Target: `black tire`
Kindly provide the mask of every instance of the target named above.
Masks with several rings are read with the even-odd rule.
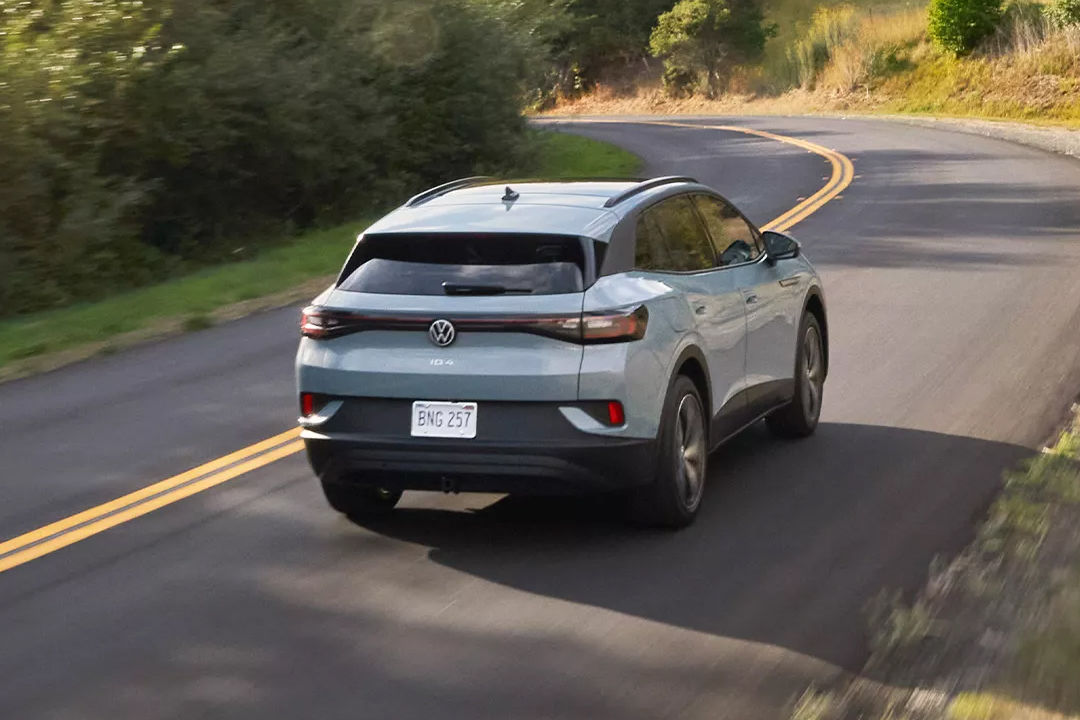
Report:
[[[629,499],[629,517],[635,523],[654,527],[681,528],[692,523],[700,507],[707,473],[708,447],[708,425],[699,390],[689,378],[679,375],[673,384],[665,401],[658,442],[656,472],[653,482],[634,490]]]
[[[815,431],[819,422],[826,369],[824,343],[819,322],[812,313],[805,313],[800,324],[795,367],[795,397],[791,403],[771,413],[766,419],[767,426],[777,437],[790,438],[808,437]]]
[[[332,508],[350,518],[361,518],[382,515],[391,512],[402,495],[402,491],[393,491],[370,487],[347,485],[322,481],[322,486],[325,497]]]

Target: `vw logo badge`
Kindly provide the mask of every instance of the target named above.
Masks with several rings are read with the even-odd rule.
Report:
[[[453,325],[450,321],[443,319],[437,319],[430,324],[428,333],[430,341],[437,346],[444,347],[448,346],[453,343],[456,337],[456,331]]]

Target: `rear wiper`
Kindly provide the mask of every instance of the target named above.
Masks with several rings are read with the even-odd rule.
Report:
[[[499,285],[479,284],[469,284],[445,282],[441,285],[446,295],[489,295],[512,294],[531,294],[532,288],[511,288]]]

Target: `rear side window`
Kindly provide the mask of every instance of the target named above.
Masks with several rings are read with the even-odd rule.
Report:
[[[694,201],[701,213],[715,247],[719,266],[725,266],[754,261],[760,256],[760,249],[756,234],[734,207],[718,198],[702,195],[694,196]]]
[[[685,272],[706,270],[714,267],[715,261],[713,248],[697,215],[689,198],[685,196],[678,196],[664,201],[649,209],[644,215],[649,227],[662,236],[662,243],[666,251],[666,257],[658,260],[658,264],[650,268],[639,266],[643,269],[654,269]],[[641,237],[637,243],[641,247]]]
[[[586,263],[585,246],[578,237],[541,235],[437,233],[433,234],[405,234],[365,235],[346,264],[339,287],[347,291],[384,294],[443,295],[558,294],[583,291]]]
[[[635,267],[639,269],[660,271],[671,268],[670,258],[662,235],[651,213],[646,212],[639,217],[636,228]]]

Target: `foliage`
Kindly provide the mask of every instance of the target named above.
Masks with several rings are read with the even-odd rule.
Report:
[[[556,132],[539,132],[531,135],[534,153],[527,167],[527,174],[537,177],[554,179],[563,178],[635,177],[641,170],[642,162],[639,157],[617,146],[581,136]]]
[[[671,9],[676,0],[570,0],[568,8],[574,22],[572,31],[564,39],[567,56],[579,80],[589,81],[597,78],[605,67],[616,64],[628,65],[647,55],[650,33],[660,14]]]
[[[691,78],[695,79],[710,97],[719,94],[734,65],[759,59],[768,38],[776,32],[774,27],[765,25],[761,8],[752,0],[681,0],[669,11],[660,15],[650,38],[650,49],[653,54],[664,58],[665,78],[671,91],[677,94],[686,90]]]
[[[1046,8],[1046,15],[1053,25],[1059,28],[1063,28],[1075,25],[1080,25],[1080,0],[1056,0]]]
[[[527,49],[523,37],[506,32],[506,20],[467,0],[408,0],[391,4],[370,0],[172,0],[149,4],[134,0],[0,0],[0,153],[6,164],[0,179],[0,316],[54,307],[146,283],[207,262],[240,256],[282,231],[335,221],[381,204],[411,188],[515,162],[524,126],[520,113]]]
[[[525,45],[531,49],[528,71],[530,86],[529,103],[540,107],[560,95],[571,95],[587,90],[607,74],[627,68],[638,68],[637,62],[647,59],[650,32],[659,14],[671,8],[676,0],[472,0],[506,19],[507,29],[526,38]]]
[[[978,43],[994,31],[1002,16],[1002,0],[931,0],[928,22],[928,33],[931,39],[945,51],[958,55],[966,54],[975,48]]]
[[[905,652],[919,643],[933,631],[935,622],[930,610],[921,598],[909,607],[903,603],[901,591],[892,591],[883,590],[867,605],[867,616],[870,635],[870,645],[878,660],[889,654]]]
[[[271,296],[335,273],[358,234],[368,223],[360,221],[325,230],[310,231],[258,251],[253,257],[200,270],[168,281],[114,295],[98,301],[0,320],[0,381],[18,372],[48,365],[53,353],[68,351],[78,357],[79,351],[108,341],[113,349],[128,341],[117,337],[133,331],[144,337],[181,325],[186,329],[196,329],[232,316],[231,304],[250,300],[258,308],[258,298]],[[584,137],[562,133],[529,131],[524,139],[528,152],[523,154],[523,165],[507,170],[511,175],[545,177],[633,176],[640,168],[640,159],[619,147]],[[318,291],[310,288],[308,298]]]
[[[101,140],[124,126],[125,120],[114,100],[173,51],[159,40],[161,13],[127,3],[81,0],[65,4],[0,2],[3,34],[0,38],[0,157],[4,158],[4,173],[0,174],[0,314],[68,301],[72,293],[92,292],[95,286],[148,279],[160,265],[154,251],[139,244],[134,214],[145,200],[148,184],[140,178],[105,175],[98,170],[107,159]]]
[[[1021,641],[1016,653],[1014,673],[1014,682],[1023,688],[1023,695],[1031,696],[1046,704],[1068,712],[1080,712],[1080,685],[1076,682],[1080,673],[1080,572],[1073,571],[1059,586],[1052,589],[1044,627],[1037,632]]]
[[[576,29],[575,20],[569,9],[571,0],[471,0],[474,4],[499,23],[499,32],[511,40],[520,48],[521,64],[520,73],[527,89],[526,104],[535,107],[549,101],[564,85],[565,46]]]
[[[852,39],[858,28],[859,17],[855,8],[847,3],[836,6],[822,6],[815,11],[804,34],[787,45],[784,61],[779,68],[780,79],[785,87],[796,87],[811,88],[836,49]]]

